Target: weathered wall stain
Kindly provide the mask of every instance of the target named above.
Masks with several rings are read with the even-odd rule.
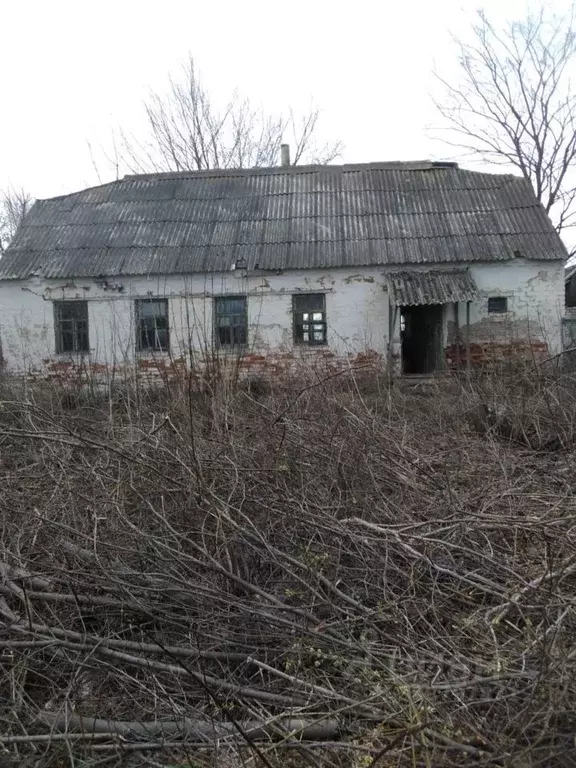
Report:
[[[369,283],[375,283],[375,278],[370,275],[356,274],[350,276],[346,278],[344,282],[348,285],[352,283],[360,283],[364,282]]]
[[[3,282],[0,286],[0,333],[6,370],[21,372],[60,372],[72,369],[55,353],[54,300],[86,299],[88,308],[90,348],[87,367],[102,370],[174,370],[186,361],[193,366],[214,354],[213,296],[245,294],[248,298],[248,347],[239,364],[244,369],[259,367],[276,374],[299,365],[350,366],[352,361],[376,358],[383,365],[389,358],[398,362],[400,351],[400,320],[397,314],[395,329],[388,327],[394,315],[387,291],[386,268],[345,269],[288,271],[281,274],[250,274],[240,271],[209,275],[118,278],[111,284],[103,278],[78,283],[36,278],[23,281]],[[470,305],[470,341],[475,347],[475,359],[508,344],[512,352],[527,351],[520,341],[546,345],[551,355],[562,349],[561,318],[564,313],[563,266],[516,260],[499,264],[470,264],[470,270],[482,297]],[[170,354],[145,357],[136,351],[135,299],[146,297],[169,298]],[[326,347],[305,349],[295,346],[292,323],[292,294],[325,293],[328,338]],[[445,305],[443,346],[447,351],[447,366],[454,357],[450,348],[457,349],[455,305]],[[507,296],[508,312],[503,316],[488,313],[488,297]],[[466,306],[459,304],[460,342],[464,343]]]

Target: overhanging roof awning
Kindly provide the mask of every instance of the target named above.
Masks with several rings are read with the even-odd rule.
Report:
[[[388,274],[391,302],[397,306],[442,304],[477,300],[480,296],[476,285],[468,270],[436,270],[424,271],[413,270],[393,272]]]

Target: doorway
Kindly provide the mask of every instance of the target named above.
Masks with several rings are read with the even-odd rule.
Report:
[[[407,374],[426,374],[434,372],[443,366],[442,343],[443,317],[443,305],[439,304],[404,306],[400,307],[402,366],[402,373]]]

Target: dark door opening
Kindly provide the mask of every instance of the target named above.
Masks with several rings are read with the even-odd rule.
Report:
[[[404,374],[425,374],[430,373],[442,367],[442,335],[443,305],[439,304],[432,305],[404,306],[400,308],[402,353],[402,370]]]

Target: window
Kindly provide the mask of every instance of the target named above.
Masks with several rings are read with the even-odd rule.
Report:
[[[490,297],[488,300],[488,313],[507,313],[507,297]]]
[[[239,346],[247,344],[247,300],[245,296],[228,296],[215,298],[215,318],[214,325],[215,329],[216,341],[219,346]]]
[[[169,351],[169,332],[168,299],[146,299],[136,301],[137,341],[137,348],[142,351]]]
[[[56,352],[60,354],[67,353],[89,353],[88,322],[88,306],[86,301],[60,301],[54,302],[55,320]]]
[[[319,345],[326,344],[327,334],[325,300],[325,294],[293,295],[293,309],[294,339],[297,344]]]

